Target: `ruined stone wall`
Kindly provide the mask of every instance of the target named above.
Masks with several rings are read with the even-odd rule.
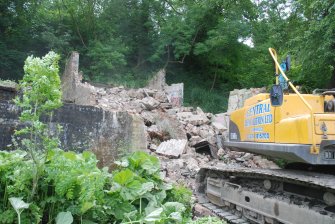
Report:
[[[97,107],[72,104],[65,103],[61,108],[55,111],[50,124],[51,129],[55,127],[58,123],[64,128],[60,134],[61,148],[65,150],[71,150],[79,152],[86,150],[92,150],[97,156],[101,166],[110,166],[115,159],[129,151],[146,148],[146,144],[139,140],[145,138],[142,133],[144,133],[143,126],[137,124],[137,117],[126,112],[118,111],[119,112],[107,111]],[[9,101],[0,101],[0,149],[11,149],[11,137],[16,129],[23,125],[18,121],[19,109]],[[45,122],[48,122],[45,117]]]
[[[227,111],[228,113],[236,110],[243,107],[245,100],[257,94],[266,92],[266,88],[264,86],[263,88],[259,88],[241,89],[236,89],[230,92],[228,103],[228,109]]]
[[[86,83],[82,83],[82,75],[79,71],[79,52],[72,52],[72,53],[66,64],[64,73],[61,78],[63,98],[64,101],[67,102],[75,103],[79,105],[96,105],[94,91],[94,87]]]
[[[154,89],[163,91],[165,88],[166,84],[166,80],[165,75],[166,77],[166,73],[165,69],[160,69],[155,75],[149,82],[146,88],[150,89]]]

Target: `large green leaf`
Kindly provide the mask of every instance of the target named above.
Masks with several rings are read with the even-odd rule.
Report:
[[[157,209],[153,211],[147,215],[146,216],[144,219],[144,221],[148,222],[152,222],[159,221],[162,219],[161,215],[163,211],[163,208],[157,208]]]
[[[58,213],[58,214],[56,218],[56,224],[72,224],[73,222],[73,217],[71,213],[72,212],[62,212]]]
[[[23,209],[27,209],[29,207],[29,203],[25,203],[22,199],[23,198],[18,198],[13,197],[9,198],[9,200],[11,204],[17,213],[21,213]]]
[[[184,209],[186,209],[184,205],[178,202],[166,202],[164,205],[164,209],[165,213],[169,215],[170,214],[174,212],[182,212],[186,210]]]
[[[148,174],[153,174],[158,171],[159,171],[160,167],[158,158],[155,157],[148,154],[144,152],[138,151],[139,152],[135,152],[129,157],[129,161],[135,170],[141,169],[145,170]]]
[[[95,205],[93,202],[84,202],[82,205],[80,210],[82,214],[83,214]]]
[[[133,181],[135,175],[134,174],[131,170],[127,169],[120,171],[115,174],[113,178],[113,180],[117,183],[121,185],[125,185],[132,181]]]
[[[136,199],[140,196],[139,192],[141,191],[142,185],[139,180],[134,180],[125,186],[126,187],[121,188],[120,194],[123,198],[123,199],[132,201],[132,200]]]

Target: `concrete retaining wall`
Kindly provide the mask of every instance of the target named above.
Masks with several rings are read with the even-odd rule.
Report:
[[[60,135],[61,144],[61,148],[65,150],[71,150],[79,152],[86,150],[91,150],[97,155],[101,166],[110,166],[115,159],[126,152],[146,148],[145,128],[143,122],[139,122],[137,117],[126,112],[118,112],[106,111],[98,107],[70,104],[65,104],[60,109],[56,110],[50,124],[51,128],[56,127],[56,124],[60,124],[64,128]],[[11,137],[14,133],[14,131],[22,126],[18,120],[19,110],[16,106],[9,101],[0,101],[0,150],[11,149]]]

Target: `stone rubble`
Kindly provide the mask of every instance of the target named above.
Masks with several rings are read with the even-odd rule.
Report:
[[[179,140],[174,139],[170,139],[170,140],[162,142],[158,147],[156,151],[157,154],[165,156],[169,158],[179,158],[181,154],[183,154],[186,150],[187,144],[187,140],[183,139]]]
[[[277,168],[275,164],[262,157],[248,153],[232,151],[223,147],[222,143],[227,137],[227,131],[229,123],[229,113],[238,108],[242,107],[245,99],[260,92],[264,92],[265,88],[257,89],[249,89],[235,90],[230,93],[227,113],[218,114],[214,115],[210,113],[203,112],[201,108],[182,107],[183,93],[183,85],[179,84],[168,86],[165,82],[165,71],[161,69],[152,80],[147,88],[133,89],[128,89],[123,86],[115,87],[90,85],[89,83],[83,82],[79,72],[75,72],[67,71],[71,75],[79,75],[79,77],[72,78],[68,75],[63,77],[63,82],[71,82],[63,84],[64,100],[76,103],[80,103],[92,105],[110,111],[126,111],[131,114],[138,115],[145,126],[146,132],[143,141],[138,141],[147,144],[147,152],[154,154],[160,158],[162,167],[161,171],[166,180],[175,183],[180,183],[195,190],[195,176],[201,167],[207,165],[215,165],[219,163],[236,166],[271,168]],[[78,101],[72,96],[83,96],[89,100],[83,103],[83,98]],[[76,90],[85,91],[81,95]]]

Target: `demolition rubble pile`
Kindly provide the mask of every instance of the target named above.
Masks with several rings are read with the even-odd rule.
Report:
[[[126,111],[129,113],[139,115],[142,119],[145,126],[146,134],[146,150],[150,153],[155,154],[160,158],[162,166],[162,173],[167,181],[183,183],[194,189],[195,176],[201,166],[208,165],[213,165],[220,163],[250,167],[275,167],[275,164],[261,157],[247,153],[231,151],[223,148],[222,143],[227,136],[228,118],[228,114],[230,112],[242,106],[245,99],[264,90],[265,89],[235,90],[230,93],[228,113],[226,113],[214,115],[210,113],[203,112],[201,108],[183,107],[183,84],[175,84],[168,86],[165,82],[165,71],[162,70],[157,73],[149,84],[147,88],[135,89],[128,89],[122,86],[117,87],[95,86],[82,81],[82,77],[78,71],[78,64],[79,56],[72,55],[69,61],[64,75],[62,79],[63,97],[64,101],[78,104],[89,105],[93,105],[111,111]]]

